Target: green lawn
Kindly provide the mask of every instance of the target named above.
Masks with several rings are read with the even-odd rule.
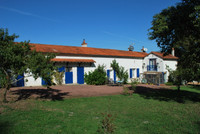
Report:
[[[196,134],[200,133],[200,88],[182,87],[183,90],[178,96],[176,91],[172,91],[161,93],[161,91],[154,93],[151,92],[134,94],[130,96],[119,95],[99,97],[81,98],[68,99],[61,101],[52,101],[30,100],[15,102],[6,105],[1,103],[0,110],[1,108],[0,121],[0,133],[5,134],[54,134],[58,133],[75,134],[95,134],[100,125],[100,121],[102,117],[101,113],[111,113],[114,117],[114,123],[116,127],[115,133],[120,134],[146,134],[144,133],[153,134],[185,134],[183,133],[192,134]],[[180,96],[181,101],[178,100]],[[189,94],[188,98],[186,94]]]

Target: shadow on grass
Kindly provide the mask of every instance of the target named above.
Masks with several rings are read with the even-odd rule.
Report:
[[[137,86],[135,92],[136,93],[140,95],[142,97],[146,99],[153,99],[161,101],[175,101],[179,103],[185,103],[186,101],[199,102],[200,102],[200,93],[198,93],[187,91],[180,91],[164,88],[157,88],[157,89],[150,87],[141,86]]]
[[[197,124],[200,131],[200,121],[197,122]]]
[[[11,123],[7,121],[6,122],[0,121],[0,134],[9,134],[9,130],[11,130]]]
[[[191,87],[197,90],[200,90],[200,85],[190,85]]]
[[[30,98],[31,96],[38,99],[45,99],[49,100],[47,99],[54,100],[63,100],[64,96],[66,96],[70,93],[68,92],[64,93],[60,93],[61,90],[59,90],[50,88],[48,89],[19,89],[11,92],[13,93],[11,94],[18,95],[18,99],[15,101],[24,100]]]

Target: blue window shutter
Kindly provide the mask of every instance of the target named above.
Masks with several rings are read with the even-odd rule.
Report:
[[[140,76],[139,72],[139,68],[137,68],[137,75],[138,79]]]
[[[130,78],[132,78],[132,69],[130,69]]]
[[[107,77],[110,78],[110,70],[107,70]]]
[[[65,72],[65,66],[58,68],[58,71],[61,72]]]

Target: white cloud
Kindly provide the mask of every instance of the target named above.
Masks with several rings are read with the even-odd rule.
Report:
[[[30,16],[42,19],[54,22],[59,22],[59,21],[52,19],[42,16],[41,16],[27,12],[22,11],[17,9],[5,7],[0,6],[0,9],[2,9],[13,12],[24,15],[29,16]]]

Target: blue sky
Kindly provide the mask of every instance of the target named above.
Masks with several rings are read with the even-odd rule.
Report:
[[[143,46],[148,49],[148,52],[153,51],[158,51],[159,49],[156,44],[156,42],[148,39],[148,30],[151,26],[151,22],[154,15],[163,9],[173,5],[182,0],[0,0],[0,28],[8,28],[10,34],[15,33],[20,36],[16,41],[21,41],[30,40],[31,43],[50,44],[58,45],[81,46],[82,40],[85,39],[88,44],[88,47],[128,50],[130,44],[134,43],[134,51],[139,51]]]

